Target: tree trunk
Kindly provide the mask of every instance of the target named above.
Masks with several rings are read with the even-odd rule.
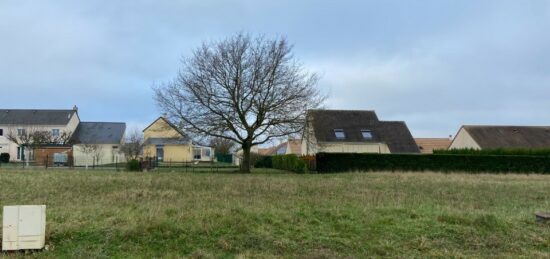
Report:
[[[249,145],[244,144],[242,145],[243,155],[243,159],[241,165],[241,172],[246,173],[251,173],[251,150],[251,146]]]

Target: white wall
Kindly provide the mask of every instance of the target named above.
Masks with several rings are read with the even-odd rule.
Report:
[[[0,129],[3,129],[3,136],[0,136],[0,153],[10,153],[10,161],[22,161],[17,159],[17,149],[18,145],[8,140],[6,136],[12,132],[15,134],[17,133],[17,129],[24,129],[28,132],[33,131],[50,131],[50,132],[54,129],[59,129],[60,135],[66,132],[73,134],[79,122],[78,116],[73,116],[67,125],[0,125]],[[29,154],[26,152],[27,159]]]
[[[352,142],[322,142],[317,144],[317,149],[316,147],[317,152],[338,153],[391,153],[387,145],[383,143],[372,143],[356,142],[358,143]]]
[[[453,140],[449,148],[450,149],[462,149],[466,148],[481,149],[481,148],[477,143],[471,136],[464,128],[461,128]]]
[[[101,155],[98,162],[96,162],[96,165],[112,164],[116,162],[121,163],[127,162],[124,155],[120,150],[120,144],[99,144],[98,146],[101,150]],[[92,154],[88,154],[83,151],[83,145],[74,145],[73,148],[74,166],[92,166],[94,163]],[[112,148],[116,146],[119,148]]]

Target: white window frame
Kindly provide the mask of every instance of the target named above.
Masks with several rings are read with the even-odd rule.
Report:
[[[341,140],[342,140],[346,139],[346,135],[344,130],[342,129],[334,129],[334,132],[336,139]],[[339,133],[341,133],[341,136],[339,136]]]
[[[362,138],[365,140],[372,140],[373,138],[373,134],[372,130],[364,129],[362,129],[361,132]],[[370,135],[369,136],[365,136],[366,133]]]

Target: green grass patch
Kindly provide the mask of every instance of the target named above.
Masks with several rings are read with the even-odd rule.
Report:
[[[401,257],[436,258],[459,257],[544,257],[550,255],[550,224],[535,224],[534,211],[550,210],[550,175],[488,175],[421,173],[361,173],[314,175],[300,175],[278,171],[257,171],[252,174],[159,172],[137,173],[93,171],[0,171],[0,206],[18,204],[47,204],[47,250],[33,253],[1,253],[0,256],[20,256],[62,258],[116,257],[123,258],[184,257],[265,258],[282,257],[286,258]]]

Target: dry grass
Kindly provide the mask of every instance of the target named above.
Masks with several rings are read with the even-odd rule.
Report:
[[[550,176],[534,175],[486,175],[419,173],[360,173],[325,175],[266,174],[258,175],[158,173],[78,172],[30,172],[0,171],[0,205],[21,204],[44,204],[48,205],[47,250],[27,255],[41,257],[208,257],[297,257],[320,258],[377,256],[384,257],[550,257],[550,225],[535,224],[534,211],[550,209]],[[21,252],[1,255],[20,256]]]

